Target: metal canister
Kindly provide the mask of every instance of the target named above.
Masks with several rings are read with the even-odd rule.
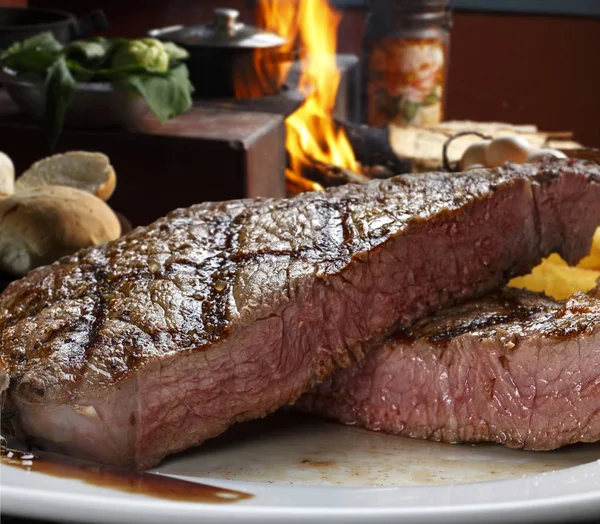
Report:
[[[365,105],[367,123],[372,126],[384,126],[388,124],[426,126],[443,121],[451,26],[450,0],[370,0],[370,8],[366,25],[364,41]]]

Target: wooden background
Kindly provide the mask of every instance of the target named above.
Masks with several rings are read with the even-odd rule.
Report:
[[[573,130],[577,139],[587,145],[600,147],[600,104],[599,100],[600,72],[598,54],[600,50],[600,19],[535,15],[456,12],[454,18],[446,117],[450,119],[468,119],[538,125],[541,129],[554,131]],[[213,7],[226,5],[240,9],[244,20],[253,21],[253,13],[247,0],[29,0],[31,5],[64,9],[81,15],[96,7],[104,8],[111,22],[110,35],[139,36],[150,28],[169,24],[202,22],[210,18]],[[339,34],[339,48],[341,52],[360,54],[364,15],[360,9],[345,10]],[[0,5],[24,3],[28,0],[0,0]]]

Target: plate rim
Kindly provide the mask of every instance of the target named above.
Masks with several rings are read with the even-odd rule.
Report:
[[[342,518],[347,522],[363,522],[366,516],[373,522],[387,522],[391,519],[408,519],[412,522],[436,522],[451,516],[465,522],[479,522],[483,514],[497,520],[517,519],[523,523],[529,518],[557,520],[566,516],[572,518],[578,511],[583,517],[591,510],[600,515],[600,460],[586,464],[519,478],[457,484],[385,487],[374,487],[271,484],[260,482],[229,481],[211,478],[200,478],[178,475],[169,475],[174,477],[255,494],[255,498],[235,503],[221,504],[170,501],[141,495],[119,498],[124,492],[87,485],[91,493],[73,495],[59,489],[44,489],[13,485],[3,474],[0,478],[0,505],[3,514],[31,518],[58,518],[82,522],[123,522],[123,514],[148,522],[163,522],[168,515],[180,522],[192,522],[201,517],[207,522],[225,522],[235,518],[237,522],[276,522],[285,519],[289,522],[332,522]],[[304,498],[315,493],[340,496],[384,494],[389,497],[400,494],[414,497],[406,504],[375,507],[371,505],[324,506],[307,504]],[[444,492],[470,491],[474,494],[488,492],[505,493],[502,488],[521,486],[531,490],[530,497],[516,500],[499,496],[495,501],[465,501],[455,504],[423,504],[423,500]],[[558,496],[548,493],[545,484],[563,485],[565,481],[587,484],[587,489]],[[274,505],[267,495],[270,490],[276,496],[281,492],[288,493],[295,491],[290,504]],[[92,512],[83,521],[81,511],[99,509],[102,513]],[[31,472],[27,474],[52,478],[42,473]],[[109,507],[118,501],[118,513]],[[59,479],[64,481],[84,483],[75,479]],[[17,469],[3,466],[2,470]],[[75,508],[77,513],[69,514]]]

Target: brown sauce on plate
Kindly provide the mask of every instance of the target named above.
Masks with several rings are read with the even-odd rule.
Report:
[[[35,455],[23,452],[13,452],[11,456],[3,455],[0,460],[1,467],[8,466],[15,467],[25,470],[57,477],[80,480],[88,484],[104,488],[108,488],[125,492],[181,502],[194,502],[222,504],[227,503],[233,503],[254,497],[253,495],[241,492],[183,480],[163,475],[140,472],[119,468],[94,464],[75,460],[65,457],[51,454]]]

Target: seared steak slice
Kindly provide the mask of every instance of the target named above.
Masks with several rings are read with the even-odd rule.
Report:
[[[300,400],[299,407],[343,422],[403,436],[449,442],[496,442],[515,448],[534,450],[549,450],[577,442],[592,442],[600,440],[600,292],[598,288],[589,294],[579,293],[566,302],[558,302],[539,295],[520,290],[507,290],[458,307],[450,308],[417,323],[411,329],[400,329],[389,341],[370,353],[362,362],[340,372]]]
[[[250,200],[204,204],[174,212],[150,226],[133,231],[122,239],[85,251],[38,270],[10,286],[0,298],[1,360],[10,379],[9,398],[23,432],[44,445],[107,463],[143,468],[152,466],[168,454],[193,446],[224,431],[232,423],[262,416],[293,400],[338,369],[361,359],[368,343],[380,343],[399,322],[405,326],[437,309],[497,289],[512,276],[529,271],[543,256],[557,250],[571,262],[584,255],[600,216],[600,167],[586,162],[552,161],[469,173],[404,176],[363,186],[346,186],[300,196],[290,200]]]

